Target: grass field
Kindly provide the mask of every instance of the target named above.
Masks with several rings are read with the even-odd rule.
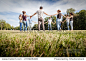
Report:
[[[64,31],[44,31],[46,32],[41,31],[37,32],[39,31],[22,32],[18,31],[12,31],[8,30],[10,31],[2,30],[4,31],[0,31],[0,56],[3,57],[77,57],[81,56],[86,57],[86,30],[80,30],[68,31],[62,32]]]

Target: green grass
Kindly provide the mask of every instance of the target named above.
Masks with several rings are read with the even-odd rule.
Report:
[[[28,32],[12,31],[7,31],[3,30],[5,31],[0,31],[0,56],[3,57],[79,57],[81,56],[85,57],[86,55],[86,31],[84,30],[66,31],[64,32],[62,31],[44,31],[46,32],[40,31],[41,32],[35,31]]]

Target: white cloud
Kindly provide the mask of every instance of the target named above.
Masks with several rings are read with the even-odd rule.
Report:
[[[51,14],[55,14],[59,8],[62,12],[62,13],[66,13],[66,10],[70,8],[73,8],[77,11],[82,9],[86,9],[86,0],[61,0],[57,1],[52,4],[53,3],[45,0],[46,1],[39,1],[35,0],[37,1],[33,0],[34,1],[28,0],[0,0],[0,12],[4,13],[5,12],[11,12],[18,13],[22,13],[22,10],[25,10],[29,16],[30,15],[31,15],[37,11],[42,4],[43,7],[45,12],[51,15]],[[4,19],[10,23],[12,19],[12,21],[15,21],[15,23],[11,23],[15,25],[13,26],[17,26],[18,22],[17,24],[18,20],[18,14],[17,16],[8,14],[9,15],[4,15],[5,16],[3,17],[2,17],[3,15],[1,14],[0,15],[0,19],[3,18]],[[37,16],[38,15],[34,16],[36,19],[37,22]],[[12,17],[9,21],[8,17]],[[43,16],[46,17],[46,15]]]

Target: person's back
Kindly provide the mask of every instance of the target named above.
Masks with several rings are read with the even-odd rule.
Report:
[[[57,18],[61,19],[61,14],[60,12],[57,16]]]
[[[22,15],[23,21],[26,21],[26,16]]]
[[[38,14],[38,18],[43,18],[43,15],[44,11],[42,10],[38,10],[36,13]]]

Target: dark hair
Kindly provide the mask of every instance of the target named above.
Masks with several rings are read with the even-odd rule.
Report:
[[[23,11],[21,12],[24,14],[27,12]]]
[[[43,9],[42,5],[41,7],[40,5],[40,9]]]
[[[61,12],[61,10],[58,10],[58,12]]]
[[[73,15],[73,13],[69,13],[72,15]]]

